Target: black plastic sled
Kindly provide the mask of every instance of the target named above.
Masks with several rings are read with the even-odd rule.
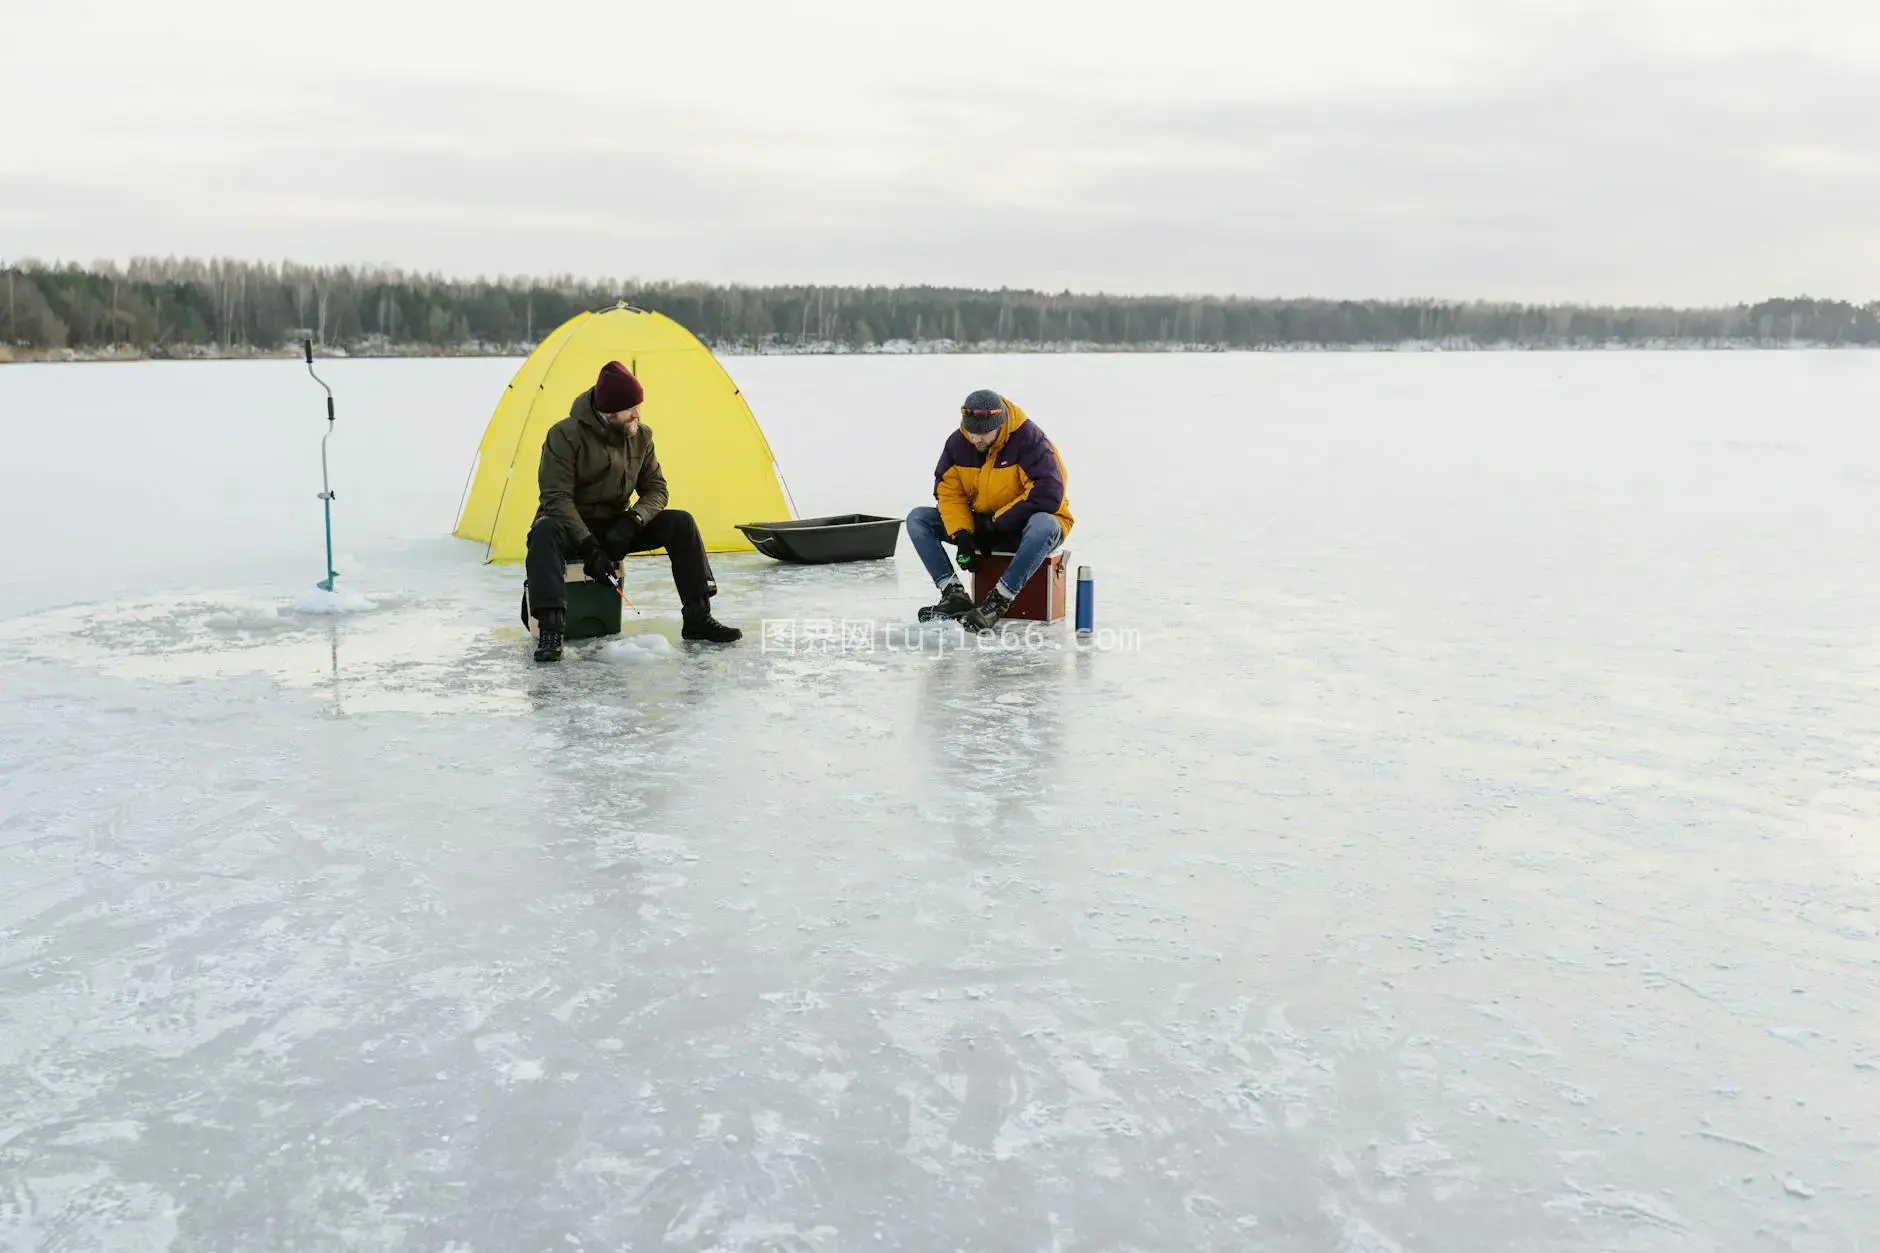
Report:
[[[780,522],[737,524],[739,529],[761,553],[780,561],[801,564],[820,564],[881,559],[894,556],[902,519],[852,513]]]

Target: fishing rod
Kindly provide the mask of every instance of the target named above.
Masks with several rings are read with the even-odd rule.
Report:
[[[624,593],[624,579],[609,575],[603,581],[614,590],[624,604],[636,614],[640,613]]]
[[[322,501],[325,519],[327,577],[317,585],[328,593],[334,590],[337,573],[333,568],[333,558],[331,516],[331,503],[336,494],[331,490],[328,469],[327,444],[334,430],[335,404],[331,389],[313,370],[313,347],[310,339],[303,339],[304,356],[309,373],[326,392],[326,406],[329,428],[321,443],[322,475],[323,489],[318,498]]]

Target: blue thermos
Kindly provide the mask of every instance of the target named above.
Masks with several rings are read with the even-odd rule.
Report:
[[[1093,629],[1093,579],[1091,567],[1087,565],[1078,566],[1077,579],[1075,621],[1077,635],[1089,635]]]

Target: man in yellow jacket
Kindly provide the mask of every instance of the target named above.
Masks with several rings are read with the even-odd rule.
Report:
[[[981,389],[970,394],[962,406],[960,427],[948,437],[934,472],[935,506],[916,507],[906,519],[910,540],[942,595],[939,603],[920,609],[920,621],[958,618],[967,629],[984,632],[1000,619],[1039,565],[1060,545],[1072,527],[1064,464],[1054,444],[1023,411],[996,391]],[[1008,568],[980,606],[972,603],[943,548],[949,542],[956,548],[960,567],[970,569],[975,556],[1003,550],[1013,552]]]

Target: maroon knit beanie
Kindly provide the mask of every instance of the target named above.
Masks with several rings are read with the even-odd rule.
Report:
[[[607,364],[600,372],[593,393],[593,403],[597,413],[608,414],[623,412],[643,403],[644,389],[638,380],[618,360]]]

